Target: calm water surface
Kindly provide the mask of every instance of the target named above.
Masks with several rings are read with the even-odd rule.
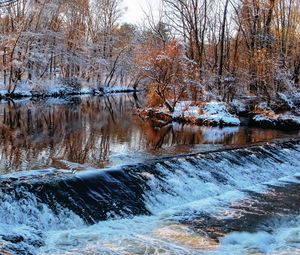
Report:
[[[63,169],[76,170],[97,169],[115,165],[144,162],[154,157],[188,153],[215,149],[225,145],[243,145],[263,141],[292,136],[298,136],[298,132],[287,132],[271,130],[240,127],[220,128],[214,128],[178,125],[178,124],[169,125],[159,129],[154,127],[148,122],[141,119],[134,113],[136,108],[143,106],[144,95],[120,95],[101,97],[74,97],[68,100],[62,99],[25,100],[17,101],[0,101],[0,174],[16,171],[48,168],[53,167]]]

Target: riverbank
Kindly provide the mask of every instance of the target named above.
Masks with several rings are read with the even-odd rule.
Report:
[[[76,80],[68,80],[68,82],[54,83],[37,86],[34,86],[27,83],[22,83],[15,88],[14,92],[10,92],[2,86],[2,89],[0,86],[0,99],[10,99],[33,98],[61,97],[75,96],[90,95],[92,96],[97,95],[102,95],[124,93],[136,93],[142,91],[135,88],[126,86],[99,87],[86,84],[83,85]]]
[[[139,111],[139,115],[143,118],[147,119],[148,118],[158,123],[165,124],[173,122],[188,124],[194,124],[200,126],[210,126],[214,127],[219,126],[221,127],[226,126],[239,126],[241,122],[236,115],[230,113],[226,104],[221,102],[198,103],[194,103],[189,101],[183,101],[178,103],[177,103],[174,109],[174,112],[170,112],[165,108],[154,108],[146,109]]]
[[[151,121],[154,126],[161,127],[173,123],[177,123],[200,126],[219,127],[243,126],[289,130],[300,130],[300,116],[299,105],[295,104],[291,101],[281,102],[269,104],[256,99],[247,98],[247,100],[234,100],[230,103],[214,101],[208,102],[200,102],[182,101],[177,103],[172,113],[166,107],[159,107],[145,108],[138,111],[139,116],[143,119]]]

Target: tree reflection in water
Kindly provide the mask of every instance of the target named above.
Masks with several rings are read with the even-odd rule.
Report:
[[[288,134],[279,131],[258,129],[240,128],[212,128],[180,125],[178,124],[168,125],[158,129],[153,126],[150,121],[141,120],[138,116],[133,114],[135,109],[143,105],[143,96],[127,94],[123,95],[102,97],[75,97],[68,100],[62,99],[33,100],[0,102],[0,173],[7,173],[16,170],[38,169],[51,167],[75,170],[82,170],[94,168],[101,168],[116,164],[125,164],[143,161],[155,156],[169,155],[183,153],[187,153],[206,147],[202,144],[241,145],[281,137]]]

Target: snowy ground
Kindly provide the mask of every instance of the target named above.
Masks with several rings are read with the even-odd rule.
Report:
[[[76,94],[79,95],[90,94],[88,95],[97,94],[104,94],[126,92],[135,91],[134,89],[126,86],[119,86],[105,87],[102,89],[98,89],[94,84],[90,84],[86,83],[82,84],[80,88],[74,88],[70,86],[64,84],[57,81],[45,81],[44,83],[38,84],[32,84],[28,82],[24,82],[19,84],[14,91],[14,95],[18,97],[22,97],[45,96],[55,96],[72,95]],[[1,84],[0,85],[0,96],[4,96],[8,94],[8,88]]]
[[[168,112],[167,108],[161,108],[157,110],[148,110],[148,112],[153,111],[157,113],[155,117],[160,118],[160,117],[169,119],[175,122],[179,122],[195,124],[201,126],[239,126],[241,122],[237,116],[231,113],[230,113],[228,105],[222,102],[217,102],[213,101],[208,103],[194,104],[189,101],[183,101],[178,103],[177,104],[173,113]],[[149,116],[150,114],[145,114]]]
[[[268,127],[287,127],[285,128],[292,127],[300,127],[300,116],[298,116],[290,112],[287,112],[283,114],[274,114],[273,111],[270,115],[270,113],[263,113],[255,115],[253,119],[252,118],[253,123],[259,126]]]
[[[293,128],[297,129],[300,128],[300,115],[298,111],[298,107],[294,103],[293,101],[288,99],[288,97],[283,94],[279,95],[284,100],[286,106],[281,109],[280,111],[276,111],[265,102],[262,102],[256,106],[253,112],[253,116],[251,122],[256,126],[266,127],[271,128]]]
[[[174,112],[172,116],[174,118],[182,117],[190,120],[193,122],[199,122],[203,121],[211,124],[222,124],[230,126],[236,126],[240,125],[240,120],[234,115],[229,112],[228,107],[225,103],[219,102],[210,102],[203,105],[194,105],[190,102],[184,101],[177,104]]]

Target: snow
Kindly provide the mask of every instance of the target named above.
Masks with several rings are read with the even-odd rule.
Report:
[[[15,92],[16,95],[24,95],[24,97],[26,97],[31,96],[30,89],[31,88],[29,88],[27,83],[20,83],[19,86],[16,87]],[[8,93],[8,89],[3,85],[1,86],[0,87],[0,95],[4,96],[5,95]]]
[[[3,89],[0,88],[0,97],[5,95],[7,92],[7,90]]]
[[[70,88],[60,83],[52,81],[44,81],[40,83],[22,82],[18,84],[17,85],[14,94],[19,96],[26,97],[30,97],[34,95],[45,95],[49,96],[59,94],[64,94],[70,91]],[[0,87],[0,94],[4,96],[4,95],[8,93],[8,89],[3,85],[1,86]]]
[[[252,119],[257,122],[269,121],[273,121],[275,119],[273,119],[268,116],[261,115],[257,115]]]
[[[270,107],[269,107],[267,102],[263,102],[259,103],[260,104],[256,107],[259,109],[263,111],[270,111],[271,110]]]
[[[93,94],[94,93],[94,89],[90,87],[85,86],[81,88],[80,93],[81,94]]]
[[[192,106],[192,102],[188,101],[177,102],[175,109],[174,108],[173,118],[180,117],[195,117],[199,116],[199,114],[200,108],[197,106]]]
[[[122,92],[135,91],[135,89],[131,87],[125,86],[112,86],[110,87],[104,87],[104,93],[109,93]]]
[[[20,86],[17,86],[15,92],[15,94],[27,96],[31,96],[31,94],[30,90],[27,85],[26,83],[21,83]]]
[[[234,99],[231,104],[232,107],[234,108],[235,112],[239,114],[240,113],[245,113],[247,110],[246,105],[242,102],[240,100]]]
[[[240,125],[240,120],[235,116],[230,113],[229,114],[228,108],[225,104],[225,103],[214,102],[210,102],[209,104],[208,102],[204,108],[205,117],[209,116],[209,119],[217,122],[221,122],[222,121],[228,124],[230,124],[236,126]]]
[[[278,93],[278,97],[279,96],[281,100],[283,100],[290,108],[291,109],[295,108],[295,106],[293,102],[286,94],[282,93]]]
[[[300,125],[300,116],[292,115],[294,114],[287,112],[289,113],[286,113],[280,116],[280,120],[281,119],[285,121],[292,121],[297,124]]]
[[[198,120],[207,121],[216,123],[220,124],[222,123],[226,125],[238,126],[240,125],[240,121],[235,115],[231,114],[228,110],[228,105],[222,102],[217,102],[213,101],[205,104],[204,107],[202,105],[198,106],[199,105],[194,105],[189,101],[184,101],[177,103],[174,112],[171,116],[175,119],[179,117],[191,119]]]
[[[265,113],[259,114],[253,117],[253,121],[258,124],[267,123],[268,123],[275,127],[278,126],[285,126],[287,127],[293,125],[291,126],[296,126],[300,127],[300,116],[294,114],[290,112],[288,112],[281,114],[275,114],[274,112],[270,112],[273,114],[268,114],[268,115]]]
[[[66,92],[64,91],[68,91],[68,88],[61,84],[55,83],[53,84],[45,84],[39,85],[35,87],[33,87],[31,91],[33,91],[34,95],[35,93],[37,94],[41,93],[45,95],[49,95],[62,94]]]
[[[110,93],[123,92],[134,91],[133,87],[119,86],[105,87],[102,91],[97,88],[94,84],[83,82],[81,84],[81,88],[74,88],[63,83],[59,78],[55,80],[51,80],[37,81],[35,83],[31,82],[22,82],[18,84],[14,93],[15,95],[24,97],[41,96],[55,96],[60,95],[83,94],[90,94],[99,93],[97,94]],[[5,96],[8,92],[8,88],[0,84],[0,96]]]
[[[215,102],[209,102],[211,103],[207,103],[204,108],[204,112],[209,115],[215,115],[221,112],[223,112],[221,113],[227,112],[227,108],[226,107],[223,103]]]

